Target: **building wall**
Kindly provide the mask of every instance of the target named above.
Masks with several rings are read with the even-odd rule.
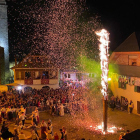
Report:
[[[116,52],[118,53],[115,52],[112,58],[112,60],[114,56],[115,58],[118,54],[119,56],[115,61],[114,63],[120,65],[131,65],[130,62],[131,64],[131,60],[136,59],[137,65],[138,66],[140,66],[140,52],[126,52],[128,53],[124,52],[126,53],[120,52],[121,53]]]
[[[4,59],[4,48],[0,47],[0,85],[5,83],[5,72]]]
[[[9,51],[8,36],[8,27],[7,12],[7,6],[5,0],[0,0],[0,46],[4,48],[4,52],[5,68],[5,75],[6,83],[8,82],[7,80],[9,76]]]
[[[123,56],[123,54],[119,56],[115,63],[115,64],[124,65],[128,65],[128,55],[124,54]]]
[[[19,90],[19,86],[22,88],[20,90],[22,90],[24,92],[24,89],[25,87],[32,87],[33,90],[35,88],[35,89],[39,89],[39,90],[42,89],[42,87],[44,87],[44,86],[49,86],[50,88],[57,89],[59,88],[59,84],[53,84],[53,85],[51,85],[49,84],[49,85],[41,85],[41,84],[37,84],[37,85],[34,84],[34,85],[21,85],[21,86],[19,85],[19,86],[15,86],[15,88],[16,90]],[[23,84],[23,81],[21,81],[21,84]],[[19,82],[18,83],[19,83]]]
[[[133,113],[136,114],[137,114],[137,101],[140,101],[140,93],[136,92],[134,92],[134,85],[132,85],[126,84],[126,89],[118,88],[118,81],[117,77],[114,81],[113,78],[111,78],[111,89],[115,97],[118,96],[119,98],[120,99],[121,99],[121,95],[122,96],[128,99],[128,101],[132,100],[134,104],[134,106]]]

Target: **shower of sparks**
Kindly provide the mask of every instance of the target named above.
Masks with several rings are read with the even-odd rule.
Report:
[[[109,33],[104,29],[103,28],[100,32],[96,32],[97,35],[101,37],[100,38],[99,40],[101,43],[99,46],[100,53],[101,67],[102,72],[101,79],[101,83],[102,87],[101,92],[103,95],[105,100],[107,98],[108,82],[108,70],[109,72],[108,65],[108,59],[109,53],[108,55],[109,46],[108,48],[109,38]]]
[[[55,1],[49,0],[45,2],[41,0],[36,0],[36,3],[28,2],[20,2],[22,3],[13,2],[13,6],[10,5],[9,8],[11,10],[10,14],[12,14],[9,24],[9,28],[16,33],[11,35],[10,42],[13,46],[11,48],[11,54],[19,54],[19,57],[28,54],[32,50],[36,49],[38,54],[44,55],[48,55],[53,60],[55,65],[62,69],[69,68],[77,65],[77,58],[80,54],[84,55],[91,56],[95,59],[97,55],[98,51],[97,46],[97,40],[96,35],[91,30],[96,30],[100,28],[100,24],[97,16],[85,18],[83,15],[86,10],[85,6],[80,6],[85,3],[81,0],[77,4],[77,1],[69,0],[62,0],[64,1],[56,0]],[[18,17],[13,17],[16,15]]]

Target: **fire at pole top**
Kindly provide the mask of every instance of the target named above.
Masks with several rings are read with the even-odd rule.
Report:
[[[99,38],[100,43],[99,47],[100,53],[99,52],[101,63],[101,68],[102,72],[101,79],[101,83],[102,87],[101,92],[103,95],[105,100],[107,100],[108,83],[108,70],[109,72],[108,65],[108,61],[109,63],[108,59],[109,53],[108,54],[109,46],[108,48],[109,40],[109,33],[104,29],[103,29],[100,31],[95,33],[99,36],[100,36],[100,40]]]

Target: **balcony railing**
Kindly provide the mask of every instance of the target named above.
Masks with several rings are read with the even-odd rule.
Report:
[[[24,81],[25,85],[33,85],[33,79],[25,79]]]

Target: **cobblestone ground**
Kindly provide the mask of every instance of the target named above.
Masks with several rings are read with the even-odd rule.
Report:
[[[111,111],[109,108],[108,110],[108,124],[111,124],[116,126],[117,127],[122,127],[124,130],[118,132],[114,134],[100,135],[102,134],[94,134],[94,132],[88,130],[83,127],[79,127],[75,125],[74,120],[71,115],[67,114],[66,113],[64,117],[56,116],[52,116],[47,112],[40,112],[40,120],[43,120],[48,121],[48,119],[52,119],[53,129],[55,133],[56,131],[59,135],[59,129],[63,127],[61,126],[65,126],[67,128],[68,134],[68,139],[71,140],[79,140],[82,138],[86,138],[86,140],[118,140],[119,136],[121,132],[126,132],[127,128],[128,130],[129,128],[130,132],[136,129],[140,129],[140,116],[139,116],[132,114],[128,114],[127,112],[119,111],[120,110]],[[10,122],[10,123],[9,127],[11,132],[13,132],[13,128],[15,127],[13,122]],[[24,130],[24,132],[28,137],[31,133],[31,130]],[[25,124],[26,126],[30,125],[30,121],[32,120],[26,120]],[[98,116],[98,117],[102,118],[102,113],[98,114],[96,117]],[[91,114],[92,115],[95,117],[95,111],[92,111]],[[38,129],[38,133],[40,134],[40,129]],[[97,112],[99,112],[98,109]]]

